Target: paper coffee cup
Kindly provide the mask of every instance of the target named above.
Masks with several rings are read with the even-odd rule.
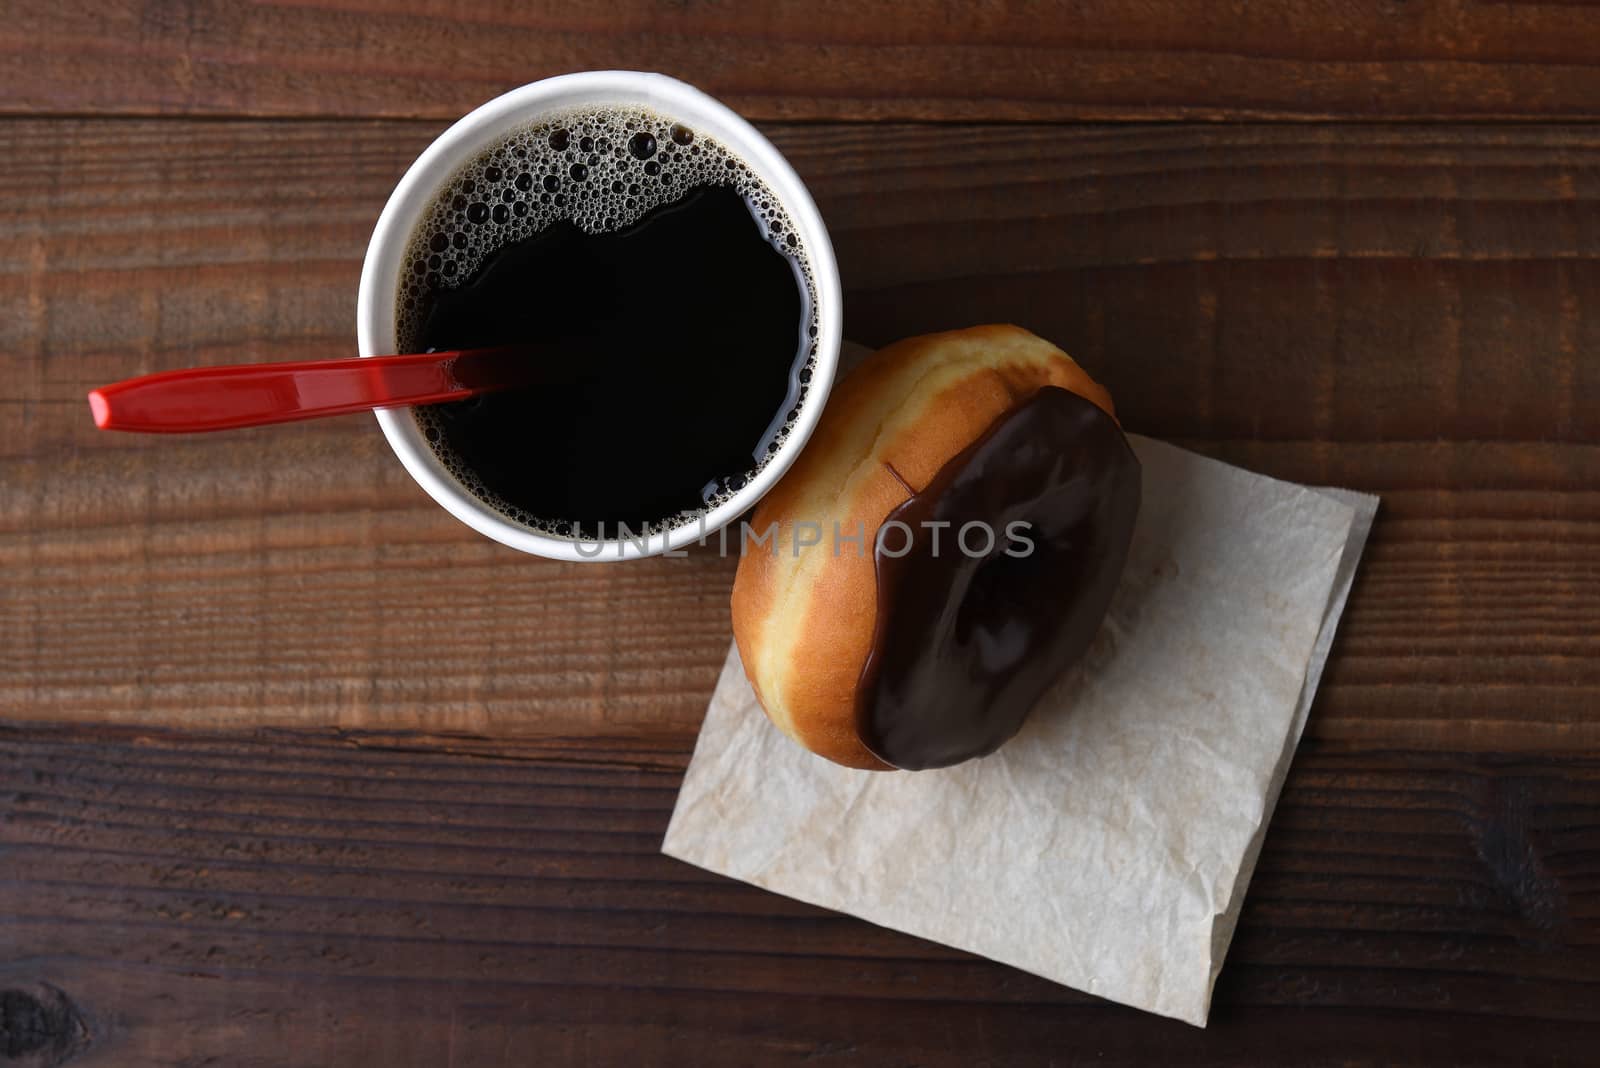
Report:
[[[442,133],[407,170],[380,215],[363,264],[357,311],[359,353],[364,356],[397,352],[397,300],[405,251],[442,186],[462,167],[514,131],[553,113],[588,106],[642,107],[682,123],[718,141],[746,164],[779,200],[809,257],[818,335],[811,377],[798,415],[775,455],[758,469],[746,485],[693,520],[647,535],[596,542],[565,539],[515,522],[480,499],[451,473],[429,445],[409,408],[378,410],[375,417],[390,445],[412,478],[440,505],[474,530],[512,548],[548,558],[578,561],[614,561],[654,555],[682,548],[722,528],[745,512],[775,484],[803,448],[819,417],[837,368],[842,326],[842,293],[831,242],[811,196],[789,163],[765,137],[729,108],[687,84],[659,74],[624,71],[594,71],[554,77],[515,89],[479,107]],[[561,463],[560,456],[528,458],[530,463]]]

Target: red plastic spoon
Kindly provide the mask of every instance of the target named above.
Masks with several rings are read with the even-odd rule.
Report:
[[[196,368],[141,376],[93,390],[87,396],[96,425],[103,429],[166,433],[209,431],[256,426],[371,409],[451,401],[502,388],[577,379],[572,360],[553,360],[529,346],[502,347],[388,356]]]

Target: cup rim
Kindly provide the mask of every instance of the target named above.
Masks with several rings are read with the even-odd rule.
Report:
[[[408,473],[438,504],[477,532],[511,548],[553,559],[588,562],[635,559],[678,550],[723,528],[754,505],[787,471],[814,431],[836,375],[842,334],[842,291],[835,257],[826,227],[804,183],[781,153],[744,118],[699,89],[663,74],[605,69],[562,75],[530,83],[494,98],[457,121],[431,142],[405,172],[380,213],[365,255],[357,301],[358,346],[361,357],[396,351],[395,303],[404,254],[419,221],[441,186],[457,169],[507,133],[552,111],[592,104],[643,106],[707,132],[748,163],[784,206],[810,256],[818,331],[811,378],[798,416],[778,450],[747,485],[702,516],[641,538],[577,541],[539,532],[512,521],[472,494],[446,468],[426,442],[409,408],[381,409],[374,412],[384,436]]]

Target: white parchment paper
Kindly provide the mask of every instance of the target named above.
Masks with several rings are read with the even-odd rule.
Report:
[[[915,773],[865,773],[835,766],[803,750],[768,724],[733,649],[712,698],[663,846],[666,854],[767,889],[984,956],[1109,999],[1204,1026],[1211,995],[1277,795],[1303,727],[1377,506],[1376,497],[1304,487],[1253,474],[1150,439],[1129,435],[1143,466],[1143,503],[1122,585],[1091,651],[1040,703],[1019,735],[992,756],[950,769]]]

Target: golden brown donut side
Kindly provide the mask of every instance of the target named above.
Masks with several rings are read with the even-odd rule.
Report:
[[[733,629],[747,675],[774,724],[810,750],[845,766],[874,770],[890,769],[862,744],[855,726],[855,689],[874,636],[877,592],[872,540],[885,518],[1006,412],[1047,384],[1069,389],[1114,415],[1110,395],[1059,349],[1017,326],[995,325],[906,339],[874,353],[837,385],[805,451],[759,505],[749,524],[757,539],[772,527],[771,540],[746,539],[732,594]],[[821,524],[822,543],[795,552],[795,525],[803,520]],[[859,533],[862,540],[833,551],[835,523],[843,537]]]

